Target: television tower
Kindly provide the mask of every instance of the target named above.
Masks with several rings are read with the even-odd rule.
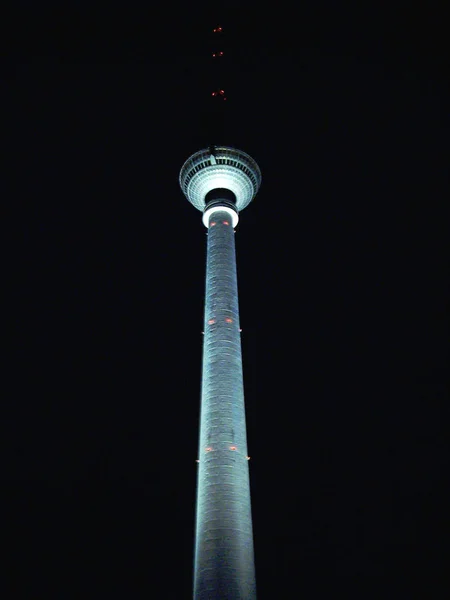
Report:
[[[207,228],[207,248],[203,354],[197,489],[193,600],[256,600],[256,590],[246,428],[236,266],[234,234],[240,211],[250,203],[258,191],[261,181],[261,174],[257,164],[246,152],[227,146],[211,146],[193,154],[182,166],[179,178],[181,189],[189,201],[203,213],[203,223]],[[211,92],[214,103],[225,103],[226,92],[219,87]],[[219,44],[212,57],[222,60],[223,52]],[[214,32],[220,40],[223,27],[215,27]]]

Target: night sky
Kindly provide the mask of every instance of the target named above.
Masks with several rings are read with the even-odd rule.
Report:
[[[247,4],[162,6],[118,9],[110,6],[18,2],[3,24],[4,209],[7,215],[4,282],[8,307],[4,314],[7,359],[2,398],[2,472],[4,571],[12,586],[5,598],[136,598],[181,599],[191,597],[206,238],[200,215],[183,196],[178,184],[179,169],[190,154],[212,143],[235,145],[253,156],[264,176],[258,197],[240,216],[236,239],[257,580],[260,600],[347,598],[448,598],[449,523],[445,490],[449,466],[445,422],[448,417],[447,286],[448,121],[446,44],[443,13],[428,5],[338,7],[338,3],[306,5],[296,13],[276,2],[255,15]],[[226,111],[215,112],[210,95],[218,75],[210,60],[212,27],[224,26]]]

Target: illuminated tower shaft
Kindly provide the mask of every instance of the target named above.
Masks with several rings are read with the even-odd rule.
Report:
[[[180,184],[185,194],[194,206],[203,211],[203,222],[208,228],[201,409],[198,468],[194,578],[194,600],[255,600],[256,595],[247,444],[235,250],[234,228],[238,221],[238,210],[247,206],[258,190],[261,178],[258,166],[247,154],[232,148],[221,148],[197,152],[184,164],[180,174]]]
[[[238,301],[234,233],[229,213],[218,208],[209,217],[207,260],[202,388],[196,535],[194,597],[198,599],[223,598],[256,598],[248,463]]]

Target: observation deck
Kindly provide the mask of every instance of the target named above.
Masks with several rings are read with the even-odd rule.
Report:
[[[256,162],[245,152],[229,147],[212,147],[214,148],[200,150],[191,156],[183,165],[180,172],[179,181],[182,191],[190,202],[199,210],[203,212],[207,206],[206,197],[209,192],[220,188],[230,190],[235,195],[235,207],[238,212],[246,207],[252,200],[260,187],[261,179],[261,172]]]

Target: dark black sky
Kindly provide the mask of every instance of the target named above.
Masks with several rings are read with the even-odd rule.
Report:
[[[12,227],[6,226],[7,329],[12,329],[3,395],[2,478],[7,572],[14,582],[12,598],[105,598],[113,594],[129,598],[190,598],[191,585],[206,233],[199,214],[183,197],[178,185],[178,172],[186,157],[215,139],[210,126],[210,29],[220,22],[226,27],[228,112],[221,123],[223,141],[248,151],[262,167],[263,183],[257,199],[242,213],[236,236],[258,589],[260,599],[385,598],[436,598],[447,597],[448,521],[445,485],[449,453],[444,435],[447,413],[447,232],[448,170],[444,150],[448,143],[444,14],[432,7],[339,7],[334,3],[302,7],[297,15],[276,2],[255,17],[250,7],[156,5],[150,9],[106,6],[80,9],[19,2],[5,20],[2,90],[6,156],[4,206],[12,215]]]

